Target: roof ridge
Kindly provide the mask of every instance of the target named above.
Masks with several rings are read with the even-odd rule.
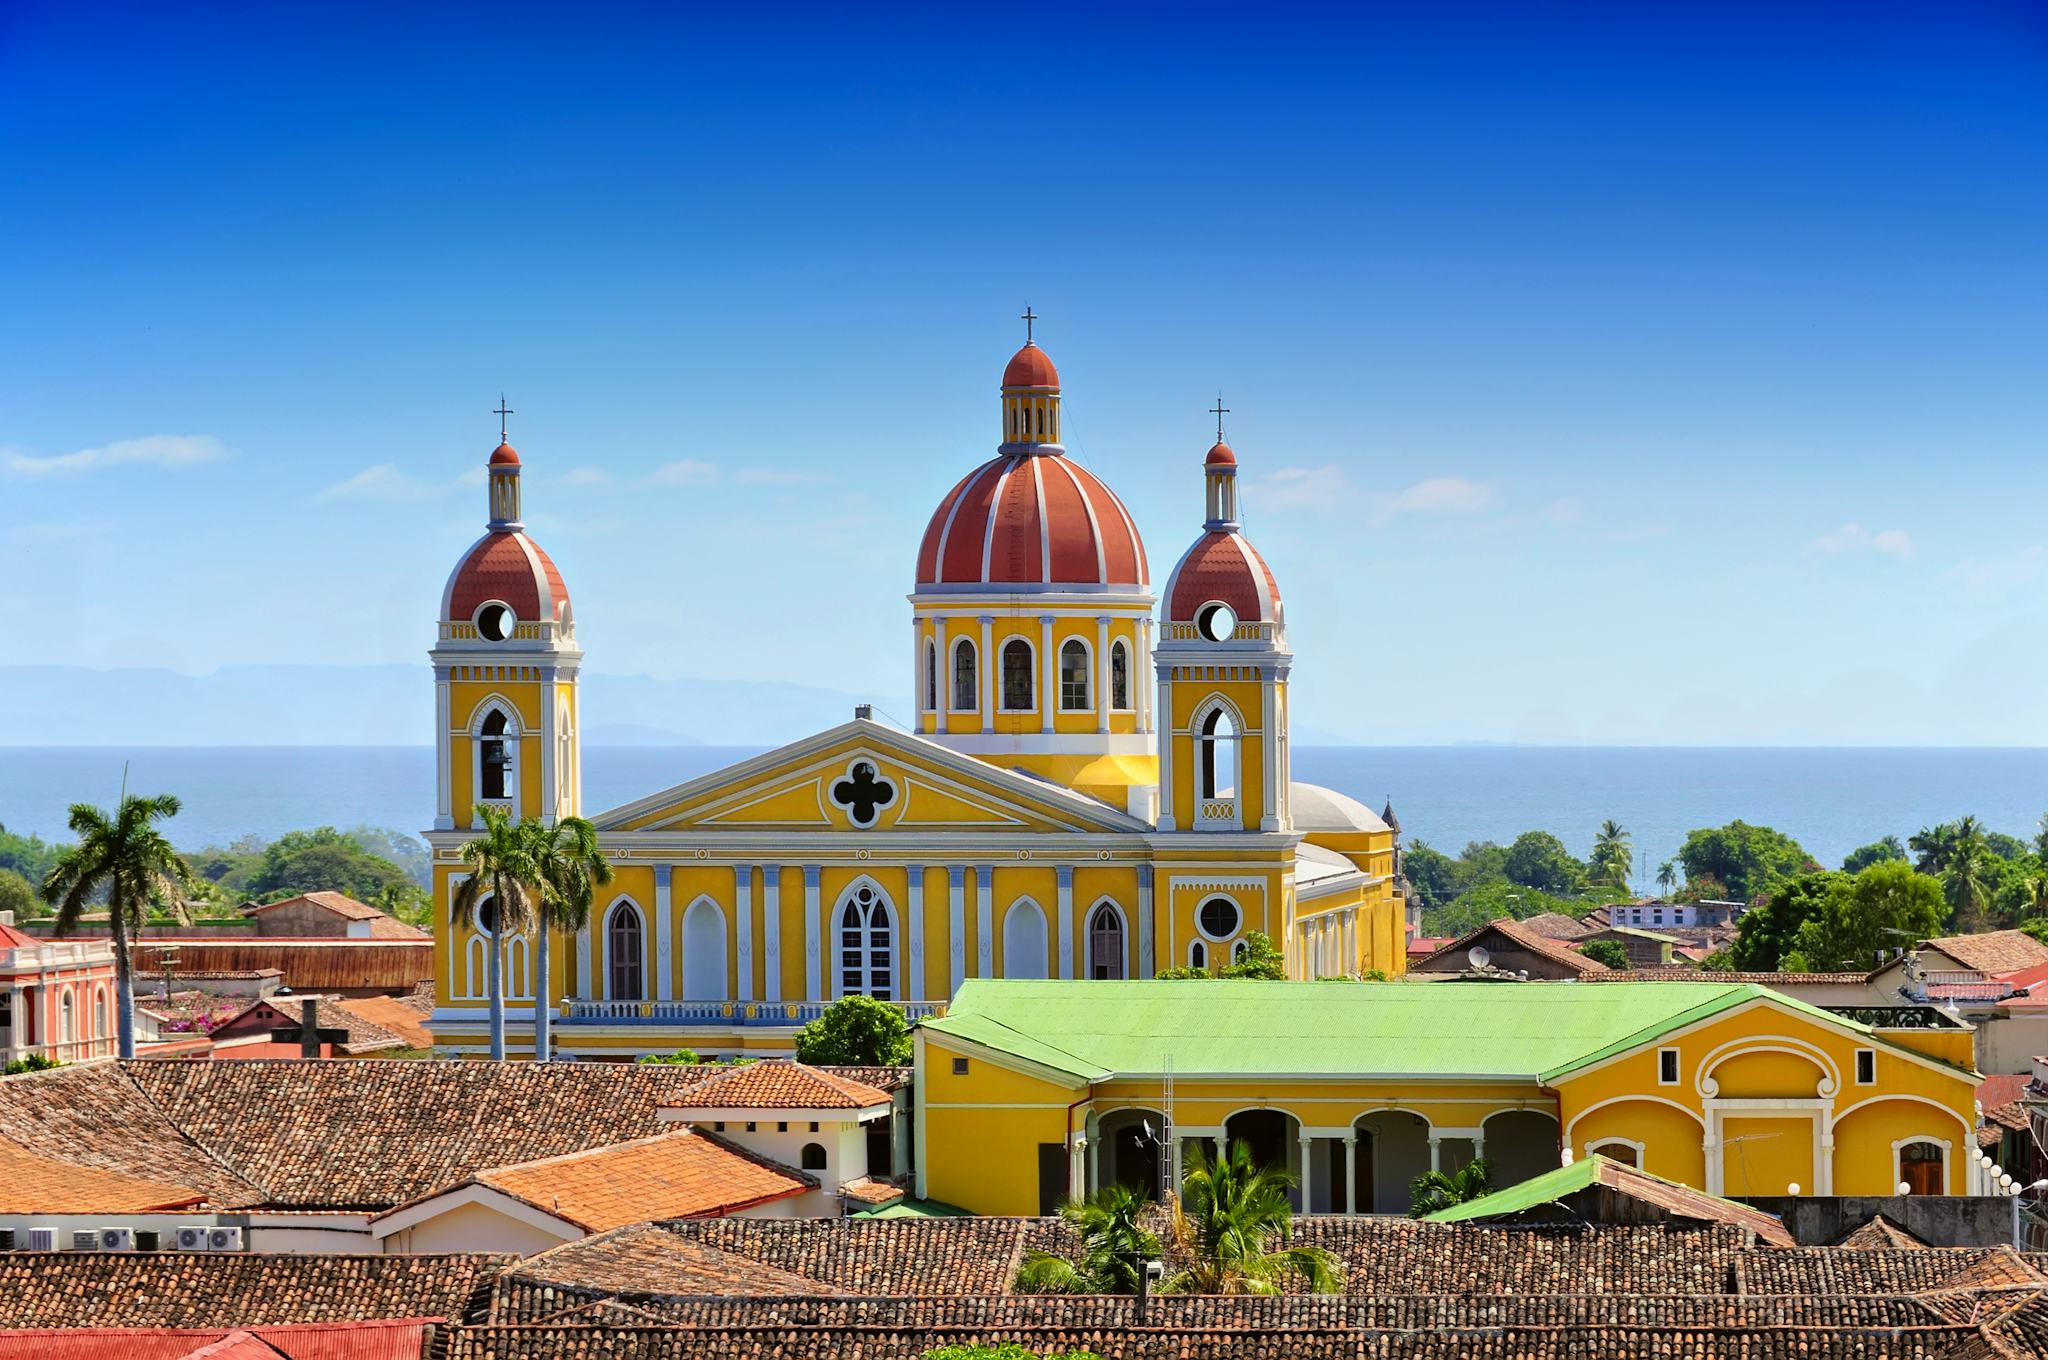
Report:
[[[225,1171],[236,1180],[250,1187],[266,1202],[276,1198],[273,1189],[229,1161],[200,1139],[175,1118],[142,1083],[136,1080],[131,1066],[148,1060],[118,1058],[112,1061],[123,1081],[133,1088],[142,1101],[159,1116],[164,1126],[169,1129],[183,1142],[192,1148],[205,1160]]]

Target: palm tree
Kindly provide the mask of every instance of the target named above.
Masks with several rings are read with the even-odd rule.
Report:
[[[2048,873],[2029,875],[2022,880],[2023,893],[2021,915],[2026,918],[2048,913]]]
[[[1248,1141],[1234,1140],[1226,1156],[1211,1164],[1197,1143],[1170,1216],[1170,1236],[1177,1253],[1190,1263],[1160,1285],[1162,1292],[1209,1294],[1278,1294],[1285,1276],[1300,1276],[1314,1293],[1332,1293],[1341,1287],[1341,1266],[1336,1256],[1319,1248],[1282,1245],[1291,1237],[1292,1213],[1287,1194],[1295,1179],[1281,1168],[1254,1165]]]
[[[457,887],[453,902],[454,925],[464,928],[480,928],[488,934],[487,967],[491,1058],[501,1061],[505,1058],[503,966],[505,938],[528,928],[535,914],[526,838],[503,810],[487,807],[481,809],[485,824],[484,834],[463,844],[458,855],[471,872]]]
[[[591,912],[595,887],[610,882],[614,874],[600,851],[595,826],[580,817],[565,817],[551,827],[536,819],[524,822],[518,827],[524,841],[526,884],[532,895],[537,921],[534,1058],[539,1063],[551,1058],[550,953],[551,936],[558,930],[571,935],[584,929]]]
[[[1959,928],[1974,929],[1981,925],[1984,904],[1990,892],[1988,877],[1990,852],[1973,818],[1965,818],[1957,827],[1957,833],[1949,849],[1948,863],[1943,878],[1943,891]]]
[[[1015,1289],[1026,1294],[1136,1294],[1144,1263],[1160,1256],[1160,1241],[1138,1222],[1144,1204],[1127,1185],[1111,1184],[1084,1200],[1069,1201],[1061,1206],[1060,1214],[1073,1228],[1081,1241],[1078,1261],[1038,1250],[1026,1251],[1016,1276]]]
[[[103,894],[109,909],[117,983],[117,1052],[122,1059],[134,1057],[134,993],[128,942],[131,931],[141,933],[150,906],[166,907],[181,923],[192,919],[183,891],[192,878],[192,870],[153,823],[175,816],[182,804],[174,795],[124,796],[113,818],[95,806],[81,802],[70,807],[68,821],[78,843],[62,853],[41,883],[41,896],[56,909],[56,932],[61,936],[74,928],[88,903]]]
[[[1490,1193],[1490,1166],[1484,1158],[1476,1158],[1453,1174],[1433,1170],[1415,1178],[1411,1184],[1413,1198],[1409,1216],[1418,1218],[1483,1197]]]
[[[1591,859],[1599,876],[1619,887],[1626,888],[1633,864],[1629,833],[1613,819],[1603,821],[1597,833]]]
[[[1657,881],[1661,890],[1667,894],[1671,892],[1678,882],[1678,870],[1676,864],[1669,859],[1660,864],[1657,873]]]

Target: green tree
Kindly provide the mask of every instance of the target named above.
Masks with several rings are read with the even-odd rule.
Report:
[[[2030,937],[2044,944],[2048,944],[2048,917],[2042,917],[2028,920],[2021,923],[2018,928]]]
[[[11,1061],[0,1071],[0,1075],[10,1076],[33,1072],[51,1070],[63,1066],[59,1061],[40,1053],[30,1053],[22,1058]]]
[[[1476,1158],[1450,1175],[1440,1171],[1429,1171],[1415,1178],[1411,1184],[1412,1201],[1409,1217],[1419,1218],[1484,1197],[1490,1193],[1490,1166],[1484,1158]]]
[[[458,855],[469,873],[457,886],[453,901],[453,923],[462,929],[481,929],[486,935],[490,1057],[501,1062],[505,1056],[504,1007],[504,948],[507,937],[529,931],[536,917],[526,837],[503,810],[486,806],[480,810],[485,823],[483,834],[463,844]]]
[[[310,831],[288,832],[264,848],[260,861],[241,883],[241,890],[252,898],[276,900],[310,891],[325,890],[339,891],[363,901],[373,901],[386,890],[416,884],[412,876],[401,866],[367,851],[355,836],[327,825]],[[227,883],[232,874],[220,880]]]
[[[1569,893],[1577,888],[1585,876],[1585,865],[1573,857],[1557,837],[1545,831],[1530,831],[1522,834],[1507,848],[1504,864],[1505,876],[1514,883],[1553,895]]]
[[[1689,881],[1718,880],[1731,899],[1748,902],[1775,889],[1782,882],[1818,867],[1799,843],[1769,827],[1755,826],[1738,820],[1718,828],[1697,829],[1689,833],[1678,856]]]
[[[1842,870],[1850,874],[1858,873],[1874,864],[1906,860],[1906,848],[1897,836],[1888,834],[1879,840],[1852,851],[1843,861]]]
[[[667,1054],[645,1054],[638,1057],[635,1063],[658,1065],[698,1065],[701,1061],[699,1055],[693,1050],[682,1048]]]
[[[1811,968],[1864,970],[1875,966],[1880,958],[1938,932],[1943,914],[1942,894],[1934,882],[1902,862],[1887,862],[1871,866],[1853,877],[1837,876],[1830,885],[1818,911],[1798,928],[1794,947]]]
[[[1624,947],[1617,940],[1591,940],[1578,948],[1583,956],[1616,970],[1627,970],[1632,966]]]
[[[1402,869],[1420,902],[1427,908],[1447,905],[1461,890],[1457,862],[1424,842],[1416,841],[1401,851]]]
[[[1593,874],[1604,882],[1623,888],[1628,887],[1633,867],[1633,853],[1630,834],[1616,821],[1609,819],[1604,821],[1596,834],[1595,843],[1590,862]]]
[[[848,995],[832,1003],[819,1017],[800,1028],[795,1037],[796,1059],[807,1064],[856,1065],[904,1065],[911,1060],[912,1046],[903,1012],[888,1003],[868,996]]]
[[[1668,895],[1679,882],[1679,872],[1674,860],[1665,860],[1658,866],[1656,880],[1661,891]]]
[[[2020,917],[2023,924],[2032,918],[2048,915],[2048,872],[2035,872],[2025,875],[2022,884],[2022,897],[2020,905]]]
[[[2033,844],[2035,853],[2044,859],[2048,861],[2048,812],[2044,812],[2037,823],[2037,829]]]
[[[67,822],[79,841],[61,853],[40,884],[41,897],[56,909],[58,935],[69,933],[92,901],[103,897],[108,906],[117,979],[117,1039],[120,1058],[134,1057],[134,992],[129,946],[130,933],[139,933],[152,907],[168,911],[180,921],[190,921],[184,893],[193,873],[156,824],[175,816],[182,805],[174,795],[124,796],[113,817],[91,804],[73,804]]]
[[[533,903],[537,927],[534,1056],[536,1062],[550,1061],[552,1009],[549,1004],[551,937],[556,931],[574,935],[588,923],[596,887],[610,882],[614,874],[600,849],[595,826],[580,817],[564,817],[551,826],[536,818],[520,823],[527,886]]]
[[[1217,974],[1222,978],[1256,980],[1285,980],[1285,957],[1277,950],[1268,936],[1261,932],[1253,931],[1244,937],[1242,954]]]
[[[1341,1288],[1341,1266],[1332,1254],[1317,1248],[1291,1246],[1292,1212],[1287,1193],[1295,1181],[1284,1169],[1255,1165],[1249,1144],[1241,1139],[1233,1141],[1227,1154],[1212,1164],[1196,1143],[1178,1195],[1171,1207],[1169,1236],[1177,1254],[1187,1265],[1162,1283],[1162,1292],[1205,1294],[1279,1294],[1286,1279],[1299,1277],[1313,1293],[1329,1293]]]
[[[0,912],[13,912],[17,921],[26,921],[41,913],[43,905],[33,886],[25,877],[11,869],[0,869]]]
[[[36,836],[11,833],[0,825],[0,868],[12,871],[31,883],[39,883],[54,866],[64,847],[48,844]]]
[[[1779,885],[1764,903],[1752,908],[1739,918],[1737,938],[1727,947],[1729,958],[1736,970],[1758,972],[1776,971],[1785,966],[1785,954],[1794,948],[1800,928],[1820,913],[1834,883],[1842,876],[1827,870],[1802,875]]]
[[[1140,1215],[1144,1205],[1127,1185],[1112,1184],[1083,1199],[1062,1204],[1059,1215],[1073,1228],[1080,1242],[1078,1260],[1033,1249],[1025,1253],[1014,1280],[1016,1292],[1034,1294],[1136,1294],[1144,1262],[1160,1257],[1159,1239],[1141,1225]]]

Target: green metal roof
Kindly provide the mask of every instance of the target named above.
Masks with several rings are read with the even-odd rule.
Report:
[[[863,1210],[850,1214],[848,1218],[865,1219],[936,1218],[964,1217],[971,1216],[969,1211],[943,1202],[906,1196],[880,1207]]]
[[[1811,1013],[1832,1026],[1863,1027],[1748,983],[1668,982],[1581,984],[1262,982],[1217,979],[1174,981],[1038,981],[977,979],[964,982],[945,1017],[922,1022],[925,1030],[968,1040],[1086,1081],[1120,1075],[1364,1076],[1549,1078],[1753,999],[1766,998]]]
[[[1503,1189],[1427,1215],[1427,1221],[1452,1222],[1505,1217],[1560,1199],[1589,1188],[1596,1179],[1600,1159],[1596,1153]]]

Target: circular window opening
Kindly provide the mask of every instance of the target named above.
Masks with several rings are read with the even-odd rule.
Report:
[[[511,636],[515,622],[515,617],[509,607],[496,602],[485,605],[476,616],[476,624],[480,634],[489,641],[503,641]]]
[[[1237,904],[1225,897],[1213,897],[1203,902],[1198,911],[1198,924],[1203,932],[1212,938],[1223,938],[1235,934],[1240,924],[1241,914]]]
[[[475,910],[475,922],[483,933],[495,936],[498,928],[498,905],[495,898],[489,898]]]
[[[1213,602],[1203,606],[1198,610],[1196,618],[1197,629],[1204,638],[1219,642],[1229,640],[1233,635],[1237,620],[1233,610],[1226,604]]]

